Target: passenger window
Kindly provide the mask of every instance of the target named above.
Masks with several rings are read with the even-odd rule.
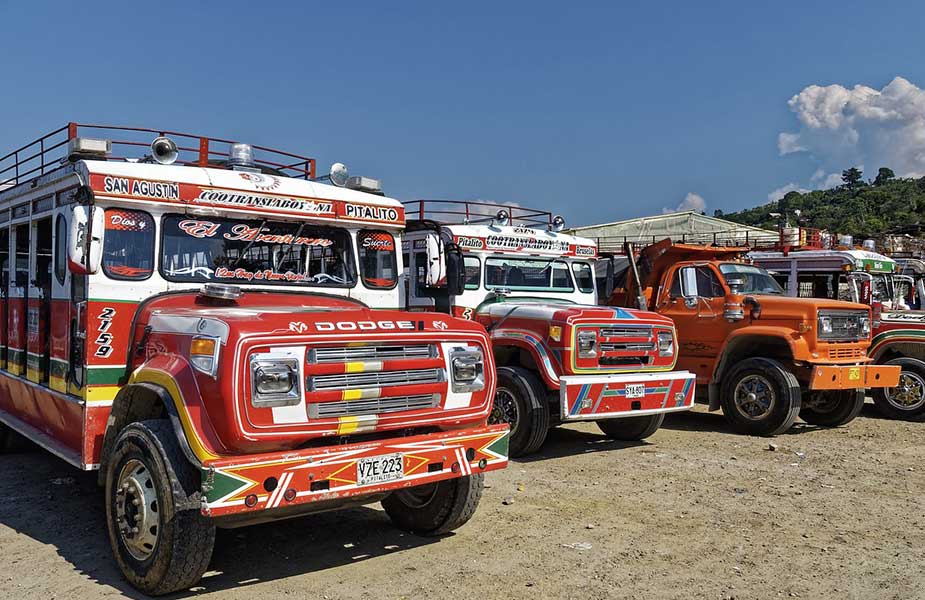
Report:
[[[360,272],[364,285],[369,288],[387,289],[395,286],[398,280],[394,237],[390,233],[383,231],[361,231],[357,237]]]
[[[464,289],[471,290],[475,290],[480,288],[481,272],[481,264],[479,259],[474,256],[465,256],[464,258],[465,280]]]
[[[572,263],[572,270],[578,287],[581,292],[589,293],[594,291],[594,277],[590,265],[587,263]]]
[[[724,297],[725,293],[721,283],[711,268],[703,266],[685,267],[677,271],[669,292],[670,297],[680,297],[684,295],[694,295],[706,298]]]
[[[66,254],[67,229],[66,221],[63,215],[59,215],[56,220],[55,243],[54,264],[55,276],[59,283],[63,285],[65,280],[67,259]]]
[[[725,294],[724,290],[717,276],[710,267],[696,267],[697,285],[697,291],[699,296],[709,298],[723,297]]]
[[[117,209],[107,209],[105,213],[105,228],[102,267],[106,275],[112,279],[125,280],[147,280],[153,272],[154,260],[155,226],[150,214],[140,211]]]
[[[19,288],[26,288],[29,283],[30,234],[30,224],[21,224],[16,226],[15,235],[15,277],[13,285]]]

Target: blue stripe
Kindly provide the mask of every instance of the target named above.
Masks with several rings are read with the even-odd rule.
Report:
[[[570,412],[571,415],[576,415],[580,411],[581,403],[585,395],[589,392],[590,384],[583,384],[581,387],[575,403],[572,408]]]
[[[691,386],[695,380],[694,378],[689,378],[685,383],[684,387],[682,391],[682,398],[676,403],[676,407],[681,407],[685,401]]]

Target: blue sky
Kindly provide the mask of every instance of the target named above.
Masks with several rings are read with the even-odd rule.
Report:
[[[0,1],[0,154],[70,120],[166,128],[246,141],[316,156],[323,169],[336,160],[347,163],[352,172],[382,179],[387,193],[400,199],[453,198],[498,200],[562,212],[571,224],[587,224],[658,213],[677,206],[690,193],[703,197],[708,214],[766,203],[769,193],[788,184],[797,189],[819,182],[843,160],[861,162],[872,177],[881,160],[901,160],[881,147],[845,154],[812,131],[803,134],[799,152],[780,155],[778,134],[801,129],[787,101],[810,85],[866,85],[878,91],[899,75],[915,86],[925,84],[925,36],[920,35],[924,7],[919,3],[790,2],[569,3],[523,2],[226,3],[30,3]]]

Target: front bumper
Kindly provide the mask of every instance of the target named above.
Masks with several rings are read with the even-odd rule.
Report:
[[[814,390],[830,390],[895,387],[899,382],[901,367],[897,366],[874,365],[867,364],[863,365],[812,365],[809,389]]]
[[[508,425],[502,424],[455,431],[358,443],[248,456],[224,457],[210,462],[202,467],[203,493],[202,514],[213,517],[286,508],[321,501],[354,500],[358,497],[371,496],[400,488],[415,486],[504,468],[508,462]],[[403,476],[399,480],[362,486],[357,484],[357,461],[401,453],[404,465]]]
[[[695,374],[685,371],[655,373],[635,373],[599,376],[560,376],[560,412],[562,421],[593,420],[672,412],[691,409],[694,401]],[[636,397],[640,390],[644,390],[641,396]]]

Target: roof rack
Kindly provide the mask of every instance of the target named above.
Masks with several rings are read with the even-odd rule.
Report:
[[[155,137],[164,136],[170,137],[178,146],[179,155],[175,163],[180,165],[223,168],[229,157],[229,146],[236,141],[165,130],[93,124],[70,123],[0,157],[0,189],[20,184],[60,168],[68,160],[68,146],[70,141],[82,136],[110,140],[113,152],[105,160],[120,161],[142,158],[131,151],[141,148],[148,148]],[[262,153],[264,157],[255,159],[256,166],[289,177],[314,180],[316,172],[316,159],[265,147],[252,145],[253,149]]]
[[[627,236],[594,237],[600,251],[615,254],[622,254],[625,242],[630,242],[638,246],[653,244],[669,236],[676,243],[726,247],[742,247],[754,250],[779,250],[783,251],[831,249],[836,247],[837,238],[818,229],[804,228],[785,228],[777,233],[757,233],[749,230],[733,229],[722,231],[673,235],[666,234]]]
[[[515,204],[506,204],[494,202],[451,200],[416,200],[404,202],[407,219],[428,220],[443,224],[473,224],[490,222],[500,210],[507,211],[511,223],[528,226],[544,228],[553,224],[554,214],[548,211],[523,207]]]

